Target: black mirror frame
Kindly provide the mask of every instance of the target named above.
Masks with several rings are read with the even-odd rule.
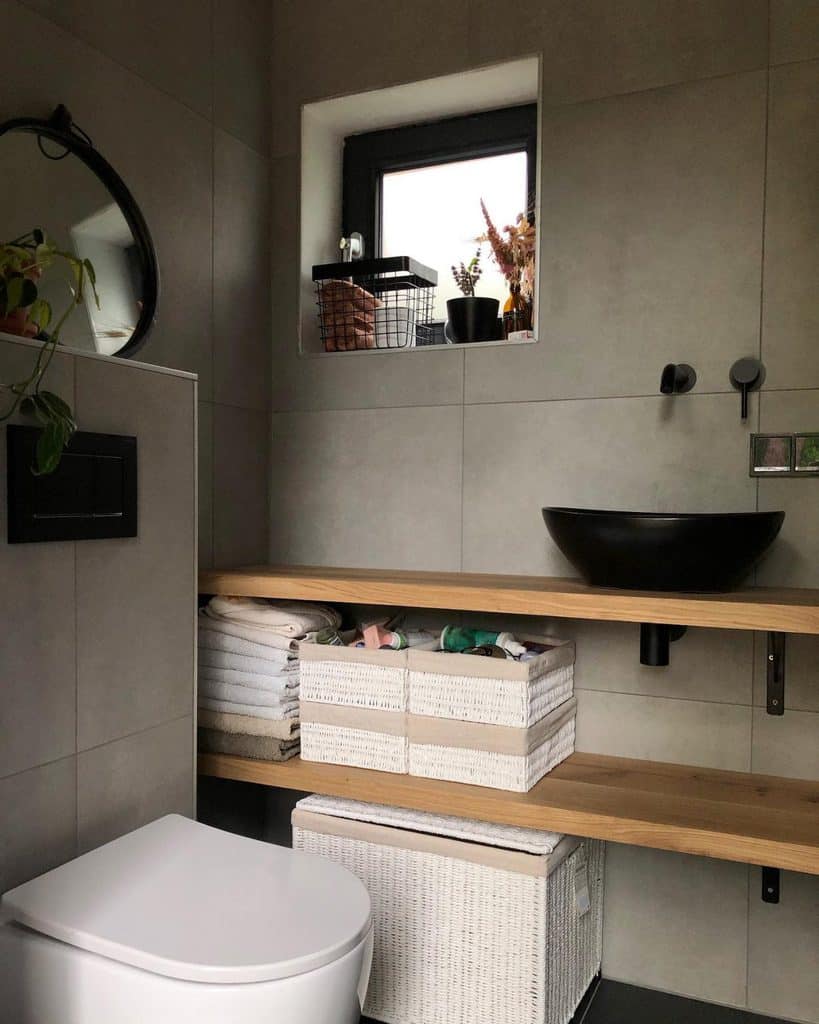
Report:
[[[132,358],[145,342],[156,320],[160,289],[159,270],[155,248],[149,229],[142,213],[132,194],[114,169],[93,146],[90,141],[75,131],[70,112],[61,104],[49,119],[19,118],[0,123],[0,136],[16,131],[29,133],[53,141],[78,157],[99,179],[118,205],[134,238],[144,283],[141,312],[133,334],[126,344],[113,355],[120,358]]]

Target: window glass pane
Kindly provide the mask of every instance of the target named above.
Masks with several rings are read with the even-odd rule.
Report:
[[[527,160],[525,151],[511,154],[474,159],[384,174],[382,195],[382,256],[410,256],[437,270],[439,275],[434,314],[437,319],[446,319],[446,300],[461,294],[452,278],[450,266],[470,260],[478,246],[474,239],[486,230],[479,203],[482,197],[496,226],[501,230],[527,208]],[[483,245],[483,274],[477,288],[477,294],[498,298],[502,307],[508,293],[504,278],[493,262],[488,244]]]

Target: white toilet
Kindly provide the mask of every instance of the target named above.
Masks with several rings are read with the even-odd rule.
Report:
[[[372,953],[372,921],[369,895],[359,880],[339,865],[317,857],[229,834],[171,814],[6,893],[0,903],[0,1004],[4,1024],[318,1024],[358,1024],[368,982]]]

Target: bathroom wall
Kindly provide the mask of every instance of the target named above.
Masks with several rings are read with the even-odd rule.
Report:
[[[119,0],[0,0],[2,81],[0,88],[0,119],[15,116],[47,116],[62,101],[125,180],[143,209],[154,238],[163,279],[158,323],[139,360],[195,373],[199,375],[200,475],[199,555],[203,566],[259,561],[267,547],[267,463],[269,443],[270,314],[268,210],[269,180],[269,0],[147,0],[138,4]]]
[[[273,255],[274,357],[271,559],[282,562],[554,574],[571,572],[547,538],[539,513],[544,503],[695,511],[784,507],[788,518],[775,550],[757,574],[760,583],[819,587],[819,486],[815,480],[754,481],[747,476],[749,431],[819,429],[819,308],[815,294],[819,260],[819,4],[814,0],[642,0],[613,4],[600,0],[476,0],[332,3],[273,0],[273,237],[294,240],[299,230],[299,106],[304,102],[442,74],[542,51],[542,167],[539,344],[523,348],[299,358],[296,246],[278,245]],[[772,719],[764,711],[764,636],[693,629],[674,649],[669,670],[639,667],[636,626],[563,622],[551,626],[578,639],[579,747],[591,751],[819,779],[819,642],[799,637],[789,641],[786,715]],[[758,868],[613,845],[609,852],[604,973],[609,977],[804,1021],[819,1021],[819,878],[785,873],[778,907],[761,903]],[[745,425],[739,421],[739,398],[727,382],[730,364],[743,355],[762,355],[769,375]],[[660,368],[668,361],[689,361],[700,375],[695,393],[671,400],[658,396]]]
[[[196,382],[192,376],[123,361],[58,353],[48,369],[44,385],[72,403],[83,430],[137,435],[138,443],[138,538],[13,545],[6,544],[6,444],[0,437],[0,612],[3,633],[0,642],[0,892],[167,812],[192,813],[194,792],[193,705],[196,550]],[[0,340],[0,381],[22,380],[37,353],[30,343]]]
[[[259,560],[267,548],[267,454],[269,447],[269,291],[267,210],[269,187],[269,3],[265,0],[145,0],[138,4],[115,0],[0,0],[0,117],[47,116],[62,101],[127,182],[147,217],[157,248],[163,283],[159,320],[139,360],[199,375],[198,392],[194,379],[119,362],[58,355],[48,373],[55,391],[74,398],[80,427],[138,434],[140,447],[140,534],[139,539],[10,547],[5,544],[5,472],[0,466],[0,577],[3,581],[0,655],[0,891],[166,811],[193,812],[193,595],[195,591],[195,425],[199,425],[199,557],[204,566]],[[17,371],[30,352],[18,343],[0,343],[0,380]]]

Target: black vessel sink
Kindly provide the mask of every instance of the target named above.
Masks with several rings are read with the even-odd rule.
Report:
[[[543,517],[550,534],[559,548],[589,584],[613,588],[685,592],[728,591],[739,585],[776,538],[786,514],[782,511],[740,513],[682,514],[612,511],[555,507],[543,508]]]

